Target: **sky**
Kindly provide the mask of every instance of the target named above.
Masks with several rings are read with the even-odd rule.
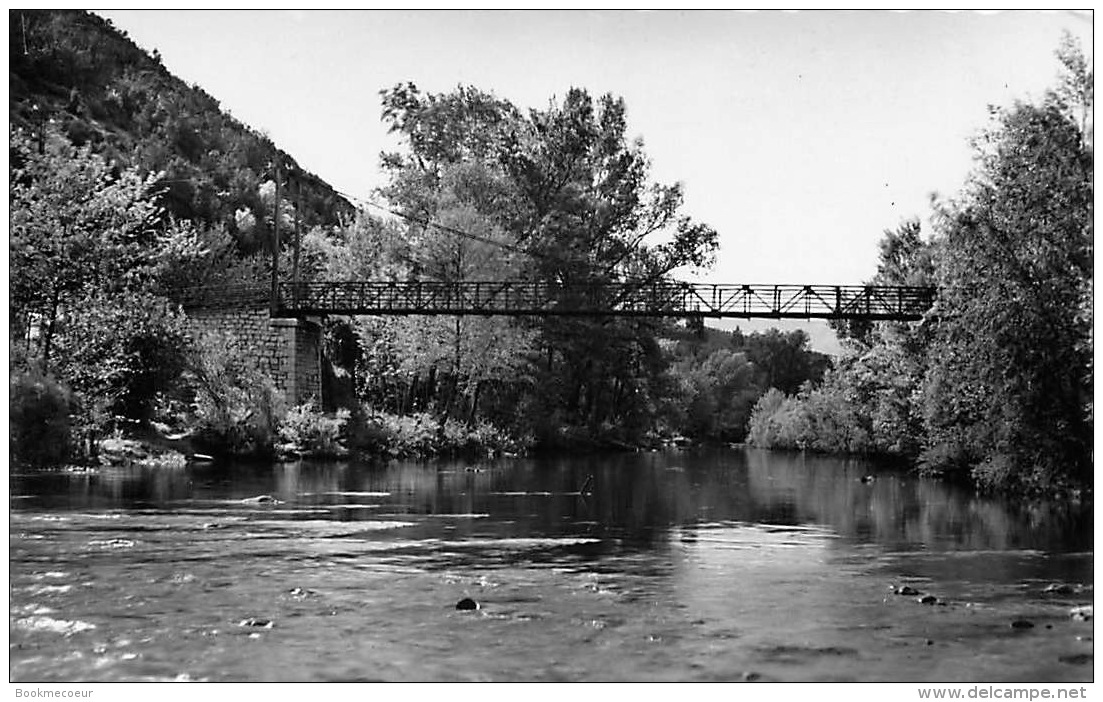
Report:
[[[927,218],[931,194],[953,198],[973,165],[969,140],[988,124],[988,106],[1037,99],[1055,83],[1060,69],[1054,54],[1064,29],[1079,39],[1086,55],[1093,56],[1092,17],[1089,13],[1020,11],[992,12],[574,11],[113,11],[99,11],[146,50],[158,49],[168,70],[205,90],[239,120],[264,132],[301,164],[344,193],[367,199],[382,182],[378,153],[399,146],[380,119],[379,91],[408,80],[432,93],[470,84],[526,108],[542,108],[574,86],[625,98],[629,134],[643,138],[655,182],[685,184],[685,212],[719,231],[720,248],[715,267],[685,280],[734,283],[856,284],[874,275],[881,234],[911,217]]]

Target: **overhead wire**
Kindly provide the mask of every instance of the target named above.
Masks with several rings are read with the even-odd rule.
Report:
[[[378,203],[372,200],[347,193],[333,188],[334,192],[351,200],[398,217],[425,227],[434,227],[440,230],[459,236],[505,249],[515,253],[542,259],[549,258],[546,254],[515,246],[510,244],[485,237],[453,227],[414,216]],[[648,284],[663,276],[652,276],[645,277],[631,276],[626,278],[624,282],[637,282],[643,284]]]
[[[508,243],[496,240],[425,219],[397,210],[368,199],[356,196],[334,189],[336,193],[345,197],[373,208],[393,215],[427,228],[432,227],[462,237],[502,248],[518,254],[542,258],[543,254],[518,247]]]

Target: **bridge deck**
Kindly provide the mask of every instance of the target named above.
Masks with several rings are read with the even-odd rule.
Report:
[[[891,286],[769,285],[696,284],[676,282],[563,285],[517,281],[443,282],[414,281],[410,282],[335,282],[280,284],[278,303],[272,307],[278,317],[327,314],[358,315],[601,316],[752,318],[835,319],[915,321],[933,305],[935,289],[927,287]],[[191,289],[183,298],[186,307],[229,307],[270,302],[268,289],[260,286]]]
[[[276,316],[295,316],[328,314],[357,315],[604,316],[827,319],[884,320],[912,321],[921,319],[933,304],[935,290],[927,287],[889,286],[753,285],[697,284],[674,282],[565,285],[515,281],[445,282],[335,282],[280,284],[277,304],[272,307]],[[191,306],[221,306],[268,301],[267,290],[253,288],[207,289],[184,302]]]

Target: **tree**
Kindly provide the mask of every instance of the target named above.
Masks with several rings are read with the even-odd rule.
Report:
[[[827,356],[808,350],[809,335],[801,329],[784,333],[774,328],[764,332],[748,335],[743,342],[748,358],[755,366],[759,374],[759,384],[763,389],[776,388],[787,394],[795,394],[806,381],[818,382],[829,364]]]
[[[1017,104],[1010,109],[994,111],[995,125],[977,141],[978,169],[962,199],[943,208],[937,266],[941,293],[936,312],[938,318],[924,393],[925,422],[928,434],[921,464],[928,473],[969,475],[983,487],[1015,490],[1052,489],[1091,479],[1092,426],[1091,407],[1092,378],[1090,296],[1093,265],[1093,157],[1090,137],[1083,132],[1093,103],[1086,72],[1069,71],[1061,93],[1050,93],[1041,104]],[[1066,46],[1062,48],[1066,65],[1084,66]],[[1070,96],[1082,101],[1071,105]]]
[[[51,133],[41,149],[23,132],[10,135],[11,163],[9,245],[12,337],[22,342],[22,363],[37,374],[52,373],[74,391],[83,430],[101,429],[117,415],[148,419],[156,396],[167,389],[184,368],[187,340],[181,315],[172,309],[164,295],[178,270],[204,254],[193,226],[166,218],[157,202],[157,177],[143,177],[134,169],[118,169],[85,147],[75,148],[61,137]]]
[[[903,221],[895,230],[885,230],[879,244],[879,258],[877,272],[866,284],[871,285],[906,286],[931,286],[935,285],[934,262],[934,245],[922,237],[921,224],[916,218]],[[892,328],[898,330],[908,329],[907,323],[876,323],[864,320],[832,320],[828,323],[842,339],[848,339],[867,346],[874,342],[874,330]]]
[[[628,140],[624,101],[606,95],[595,102],[584,90],[572,89],[561,103],[525,114],[509,103],[467,86],[443,95],[424,94],[410,83],[383,92],[384,120],[406,140],[410,152],[383,156],[392,178],[385,194],[416,221],[437,221],[452,205],[467,207],[502,235],[504,250],[520,252],[518,275],[547,284],[559,304],[572,304],[566,285],[656,281],[678,267],[709,264],[716,247],[716,232],[681,214],[682,187],[648,184],[649,165],[640,140]],[[653,339],[660,323],[605,318],[592,320],[548,319],[539,323],[539,374],[529,411],[550,421],[586,425],[594,429],[612,423],[646,426],[665,361]],[[463,188],[447,180],[470,168]],[[452,200],[437,196],[450,190]]]
[[[151,418],[159,395],[171,389],[189,364],[190,336],[183,315],[165,299],[147,292],[87,296],[68,313],[64,331],[58,342],[58,371],[81,400],[88,430],[110,424],[115,415],[144,421]]]
[[[725,441],[741,441],[744,437],[751,410],[762,391],[756,380],[755,366],[747,359],[746,354],[726,348],[720,348],[710,353],[699,363],[693,357],[675,365],[674,372],[685,378],[687,385],[685,433],[690,436]]]
[[[202,254],[194,228],[166,218],[156,202],[158,176],[142,177],[135,168],[119,171],[86,147],[75,148],[60,136],[50,135],[41,154],[28,134],[17,132],[10,134],[10,196],[9,249],[12,336],[39,342],[34,358],[47,370],[59,322],[87,296],[157,288],[174,267]]]

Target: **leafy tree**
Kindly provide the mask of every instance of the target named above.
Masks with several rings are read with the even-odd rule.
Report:
[[[852,352],[838,360],[817,385],[806,383],[780,406],[769,405],[752,416],[751,426],[758,445],[805,449],[828,452],[882,454],[912,457],[917,453],[922,424],[916,396],[922,375],[921,357],[910,351],[905,340],[891,331],[883,331],[875,344],[858,352]]]
[[[809,335],[801,329],[784,333],[774,328],[763,332],[749,335],[742,341],[748,358],[755,366],[759,374],[759,385],[764,388],[776,388],[787,394],[794,394],[806,381],[818,382],[829,364],[827,356],[808,350]]]
[[[816,435],[804,442],[820,450],[883,454],[913,458],[917,455],[924,431],[920,395],[932,334],[929,323],[845,321],[832,323],[845,341],[845,352],[819,388],[802,392],[791,400],[795,404],[810,403],[803,409],[813,416],[833,417],[829,423],[809,421]],[[869,284],[884,285],[933,286],[935,244],[923,238],[918,220],[907,220],[893,230],[886,230],[881,240],[878,269]]]
[[[451,204],[469,207],[502,235],[503,250],[520,252],[518,272],[528,279],[547,283],[550,289],[563,291],[563,284],[656,280],[678,267],[708,264],[716,246],[716,232],[680,214],[682,187],[650,185],[647,180],[649,165],[641,141],[627,139],[624,102],[606,95],[595,102],[584,90],[572,89],[561,103],[525,114],[507,102],[467,86],[443,95],[424,94],[408,83],[383,92],[384,120],[408,142],[409,153],[383,156],[392,177],[386,195],[416,220],[427,221],[446,213]],[[610,424],[648,426],[666,362],[654,341],[660,323],[607,318],[594,320],[552,319],[538,323],[538,377],[527,410],[554,425],[565,422],[598,428]],[[559,304],[571,304],[564,292],[558,293]],[[462,184],[448,181],[462,173]],[[453,201],[438,197],[447,190]]]
[[[761,393],[761,387],[755,383],[755,368],[746,355],[726,348],[721,348],[707,355],[699,365],[690,360],[682,363],[683,368],[675,367],[675,371],[684,375],[688,385],[685,433],[691,436],[726,441],[741,441],[744,437],[752,406]]]
[[[73,392],[79,420],[75,429],[88,436],[109,426],[116,415],[148,419],[158,394],[168,389],[183,370],[188,343],[182,319],[164,297],[178,270],[204,255],[194,227],[166,218],[156,201],[157,178],[140,176],[135,169],[118,169],[86,147],[74,147],[58,135],[48,134],[40,148],[25,132],[10,134],[10,200],[9,237],[11,328],[13,339],[20,340],[22,363],[38,374],[52,373]]]
[[[925,381],[924,407],[928,435],[922,463],[926,472],[955,475],[968,474],[984,487],[1016,490],[1051,489],[1091,478],[1092,428],[1091,405],[1092,372],[1090,299],[1093,264],[1093,154],[1084,116],[1092,111],[1092,97],[1087,70],[1069,70],[1062,91],[1050,94],[1039,104],[1017,104],[1010,109],[994,111],[995,125],[977,141],[978,168],[962,199],[943,208],[937,264],[941,291],[932,357]],[[1083,69],[1083,59],[1066,46],[1062,49],[1066,67]]]
[[[188,366],[190,339],[184,316],[165,299],[148,293],[123,293],[114,295],[94,295],[83,299],[70,311],[59,345],[59,371],[81,400],[90,428],[109,424],[115,415],[143,421],[151,418],[159,395],[170,389]]]
[[[866,284],[871,285],[910,286],[933,286],[935,282],[934,261],[934,244],[922,237],[920,222],[916,218],[903,221],[895,230],[885,230],[879,244],[879,258],[877,272]],[[867,346],[874,342],[874,330],[892,328],[899,331],[908,329],[908,323],[891,322],[879,323],[862,320],[831,320],[829,324],[841,338],[856,341]]]
[[[10,198],[9,241],[11,325],[16,338],[39,339],[37,359],[45,370],[49,366],[53,343],[60,323],[91,295],[157,289],[174,268],[202,254],[195,230],[187,225],[166,219],[155,201],[157,178],[140,176],[134,168],[119,172],[87,147],[74,147],[61,137],[50,135],[41,154],[28,134],[17,132],[10,135]]]

